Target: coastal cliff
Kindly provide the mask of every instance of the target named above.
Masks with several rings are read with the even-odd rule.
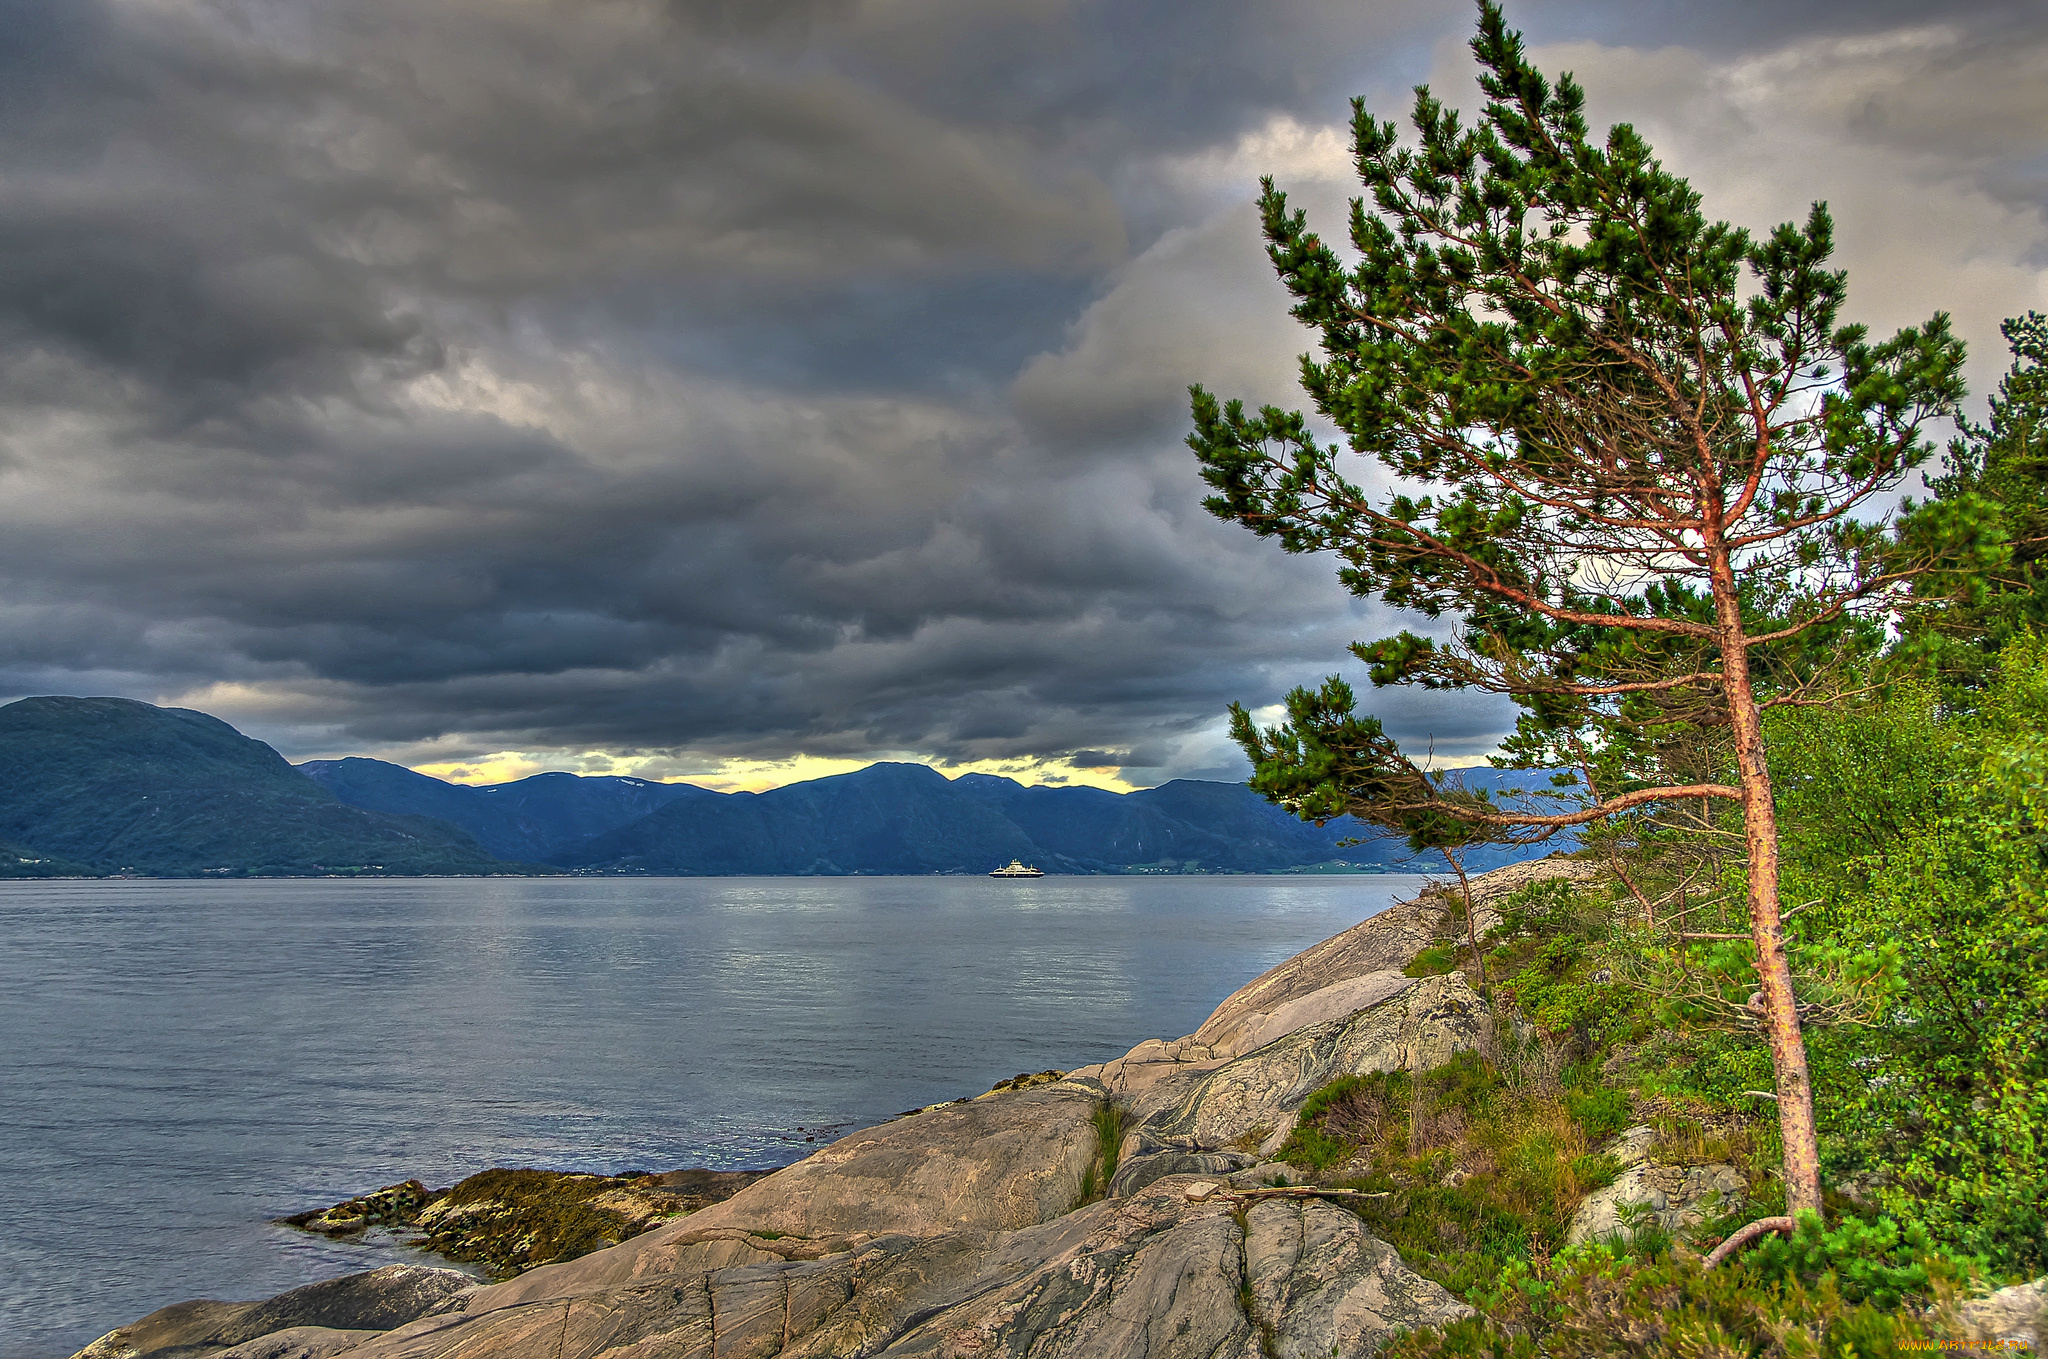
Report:
[[[259,1304],[182,1303],[101,1338],[74,1359],[657,1359],[1062,1356],[1364,1359],[1399,1331],[1451,1322],[1472,1310],[1386,1237],[1415,1237],[1405,1188],[1344,1189],[1313,1153],[1346,1142],[1326,1136],[1341,1097],[1352,1118],[1371,1121],[1370,1093],[1499,1060],[1525,1038],[1526,1021],[1487,1002],[1462,972],[1430,966],[1430,951],[1464,926],[1445,898],[1425,894],[1306,951],[1239,988],[1190,1036],[1144,1042],[1108,1064],[1001,1083],[1003,1088],[853,1133],[725,1198],[608,1247],[483,1285],[449,1271],[406,1266],[311,1286]],[[1574,1240],[1604,1234],[1642,1210],[1674,1229],[1744,1200],[1751,1185],[1736,1164],[1664,1166],[1656,1133],[1642,1125],[1615,1137],[1599,1159],[1605,1178],[1563,1204]],[[1499,924],[1501,902],[1533,883],[1591,877],[1591,864],[1559,858],[1501,868],[1472,882],[1477,931]],[[1627,1205],[1611,1186],[1634,1186]]]

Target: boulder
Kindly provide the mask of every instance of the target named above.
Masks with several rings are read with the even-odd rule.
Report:
[[[375,1270],[303,1286],[255,1305],[221,1329],[221,1343],[233,1345],[296,1326],[385,1331],[427,1314],[452,1296],[475,1287],[477,1280],[458,1271],[424,1266],[392,1265]]]
[[[1201,1078],[1175,1106],[1147,1121],[1143,1131],[1165,1143],[1206,1150],[1253,1142],[1268,1154],[1284,1141],[1302,1104],[1315,1091],[1340,1076],[1401,1070],[1424,1071],[1443,1065],[1456,1053],[1477,1049],[1489,1038],[1491,1011],[1460,974],[1415,980],[1390,1000],[1347,1017],[1308,1025],[1222,1066]]]
[[[1049,1069],[1035,1073],[1020,1073],[1014,1077],[995,1083],[989,1092],[976,1098],[986,1098],[1006,1091],[1027,1089],[1040,1085],[1055,1083],[1069,1073],[1056,1069]]]
[[[1444,1289],[1410,1270],[1393,1248],[1365,1231],[1356,1215],[1327,1203],[1313,1200],[1255,1201],[1246,1214],[1244,1257],[1254,1319],[1270,1339],[1269,1355],[1276,1359],[1322,1359],[1330,1355],[1370,1355],[1395,1331],[1440,1324],[1472,1312]]]
[[[417,1179],[390,1186],[333,1205],[280,1219],[286,1225],[337,1236],[357,1233],[372,1225],[418,1229],[423,1247],[448,1260],[479,1265],[497,1277],[509,1277],[538,1264],[576,1257],[635,1236],[662,1223],[731,1196],[767,1172],[685,1169],[659,1174],[600,1175],[553,1170],[493,1168],[468,1177],[450,1189],[431,1193]]]
[[[1738,1167],[1725,1163],[1690,1166],[1667,1166],[1644,1162],[1626,1168],[1612,1183],[1587,1195],[1576,1210],[1566,1233],[1566,1245],[1627,1233],[1631,1217],[1640,1225],[1654,1224],[1669,1232],[1681,1231],[1728,1210],[1747,1197],[1748,1181]]]
[[[1068,1079],[986,1100],[953,1104],[849,1135],[719,1203],[612,1249],[537,1270],[479,1293],[470,1306],[471,1313],[524,1303],[529,1299],[618,1286],[653,1275],[815,1258],[888,1233],[920,1237],[958,1229],[1013,1230],[1058,1218],[1079,1202],[1082,1181],[1101,1152],[1093,1120],[1107,1093],[1097,1081]]]
[[[349,1235],[363,1231],[372,1225],[409,1223],[413,1217],[433,1196],[423,1183],[415,1179],[357,1196],[322,1210],[294,1215],[281,1220],[286,1224],[332,1236]]]
[[[327,1359],[381,1333],[373,1330],[341,1330],[323,1327],[305,1326],[278,1331],[217,1352],[212,1359]]]
[[[1986,1348],[2026,1349],[2038,1354],[2041,1350],[2044,1333],[2048,1333],[2048,1275],[2031,1282],[2007,1287],[1961,1305],[1959,1315],[1964,1338]]]
[[[1339,1019],[1385,1002],[1416,982],[1403,971],[1449,925],[1449,900],[1432,890],[1411,902],[1397,903],[1356,926],[1281,963],[1229,995],[1193,1034],[1177,1039],[1148,1039],[1118,1059],[1071,1074],[1100,1080],[1116,1100],[1141,1122],[1182,1101],[1196,1081],[1231,1061],[1309,1026]],[[1471,879],[1478,931],[1482,934],[1500,921],[1495,903],[1527,883],[1559,878],[1586,879],[1600,871],[1592,862],[1555,858],[1503,867]]]
[[[1220,1055],[1237,1056],[1288,1031],[1273,1020],[1290,1005],[1334,985],[1359,982],[1376,974],[1400,974],[1447,925],[1449,901],[1438,892],[1427,892],[1415,901],[1395,904],[1350,929],[1287,960],[1230,994],[1190,1037],[1190,1042]],[[1481,935],[1500,922],[1494,904],[1527,883],[1559,878],[1590,879],[1600,872],[1596,863],[1554,857],[1505,867],[1471,878],[1477,930]],[[1302,1022],[1315,1022],[1304,1009]],[[1315,1018],[1334,1018],[1335,1010]]]
[[[108,1334],[78,1353],[73,1359],[205,1359],[232,1351],[234,1359],[322,1359],[347,1347],[335,1337],[353,1336],[346,1345],[420,1318],[476,1284],[474,1279],[455,1271],[422,1266],[392,1265],[380,1269],[308,1285],[260,1302],[235,1303],[201,1300],[176,1304]],[[273,1343],[280,1332],[320,1332]]]
[[[1644,1123],[1625,1129],[1611,1138],[1598,1149],[1600,1153],[1610,1157],[1620,1166],[1625,1168],[1641,1164],[1650,1158],[1659,1138],[1654,1128]]]

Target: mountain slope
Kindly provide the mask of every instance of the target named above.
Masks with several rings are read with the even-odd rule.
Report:
[[[658,873],[719,874],[900,874],[984,872],[1002,862],[1039,853],[1035,843],[997,810],[976,797],[961,795],[943,775],[921,764],[877,764],[856,772],[789,785],[760,794],[744,793],[676,801],[626,826],[565,847],[550,860],[560,865]]]
[[[351,757],[338,760],[309,761],[297,770],[351,806],[388,814],[433,816],[468,831],[486,850],[504,859],[540,861],[560,845],[629,823],[679,798],[719,796],[691,785],[657,783],[635,778],[546,773],[513,782],[480,787],[451,784],[380,760]]]
[[[1320,828],[1299,821],[1240,785],[1191,783],[1124,795],[1093,788],[1028,787],[998,776],[971,774],[952,781],[922,764],[877,764],[867,769],[763,792],[678,800],[630,824],[561,848],[549,861],[567,867],[614,871],[697,874],[982,873],[1015,857],[1055,872],[1120,872],[1136,866],[1260,872],[1319,863],[1342,857],[1370,863],[1379,850],[1340,851],[1336,843],[1354,828],[1342,823]]]
[[[399,873],[504,871],[468,834],[424,817],[392,817],[348,806],[298,773],[275,750],[204,714],[114,698],[38,697],[0,707],[0,839],[36,846],[37,855],[78,861],[97,870],[177,875],[205,872],[305,873],[372,866]]]
[[[90,868],[84,865],[46,855],[35,849],[10,842],[0,841],[0,878],[34,878],[83,876],[91,873]]]

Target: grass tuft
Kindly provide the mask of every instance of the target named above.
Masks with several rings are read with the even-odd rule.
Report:
[[[1078,1207],[1094,1202],[1106,1194],[1118,1168],[1121,1142],[1126,1132],[1127,1112],[1113,1101],[1104,1101],[1096,1107],[1090,1119],[1096,1135],[1096,1152],[1083,1174]]]

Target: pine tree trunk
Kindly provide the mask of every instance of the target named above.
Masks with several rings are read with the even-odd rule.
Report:
[[[1733,730],[1748,859],[1748,907],[1757,960],[1762,1026],[1771,1052],[1781,1127],[1788,1217],[1822,1209],[1817,1136],[1810,1073],[1784,937],[1779,890],[1779,839],[1762,731],[1761,712],[1753,692],[1732,567],[1724,553],[1714,562],[1713,581],[1724,687]]]

